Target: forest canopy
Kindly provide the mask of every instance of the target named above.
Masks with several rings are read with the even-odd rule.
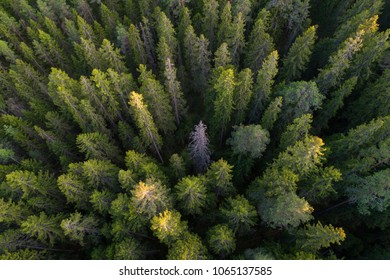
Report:
[[[87,0],[1,0],[0,9],[0,259],[258,259],[390,259],[390,2],[382,0]]]

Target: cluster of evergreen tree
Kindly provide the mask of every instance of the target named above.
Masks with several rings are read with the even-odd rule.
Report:
[[[285,259],[390,258],[390,53],[388,0],[200,0],[1,0],[0,8],[0,259]]]

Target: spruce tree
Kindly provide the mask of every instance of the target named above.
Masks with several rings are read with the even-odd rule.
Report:
[[[210,197],[207,191],[206,185],[205,178],[197,176],[188,176],[181,179],[175,187],[175,193],[181,209],[183,209],[183,212],[188,214],[197,215],[202,214],[204,210],[209,204],[209,199]]]
[[[165,92],[163,87],[161,83],[155,77],[150,70],[147,70],[145,65],[140,65],[139,68],[140,75],[138,79],[141,84],[140,91],[145,99],[147,105],[159,130],[167,134],[173,132],[175,129],[174,118],[175,118],[172,112],[172,106],[170,106],[170,99],[169,95]]]
[[[249,103],[252,97],[253,91],[253,76],[252,72],[249,68],[245,68],[239,73],[236,78],[236,83],[234,95],[235,111],[235,116],[234,120],[235,124],[239,124],[245,121]]]
[[[133,116],[137,126],[141,134],[142,140],[146,146],[151,147],[154,151],[159,157],[163,163],[163,160],[160,151],[161,151],[162,141],[161,137],[159,134],[153,119],[151,115],[148,110],[148,106],[143,103],[143,96],[133,91],[130,95],[130,99],[129,104],[131,107]]]
[[[251,69],[254,73],[258,72],[264,59],[269,55],[274,48],[274,44],[271,36],[267,33],[269,17],[269,12],[263,10],[259,13],[258,18],[250,34],[245,56],[245,66]]]
[[[254,87],[253,94],[250,117],[249,118],[251,122],[255,122],[259,120],[261,114],[269,102],[272,89],[272,85],[274,84],[274,79],[278,71],[277,65],[279,57],[277,51],[274,51],[268,55],[263,62],[261,68],[258,72],[256,77],[256,81]]]
[[[213,127],[213,131],[215,138],[222,142],[223,139],[227,131],[229,124],[231,120],[234,107],[234,94],[235,84],[234,73],[232,69],[228,69],[222,71],[213,87],[215,91],[214,111],[212,119]]]
[[[299,79],[306,68],[310,58],[316,38],[316,32],[317,26],[310,26],[301,36],[297,37],[292,45],[289,49],[287,56],[283,59],[283,66],[281,71],[281,75],[285,80],[287,82],[294,80]]]
[[[234,252],[236,247],[236,242],[234,232],[229,228],[225,225],[221,224],[215,226],[208,231],[208,237],[209,245],[212,251],[216,254],[222,256],[220,257],[225,257],[230,254]]]
[[[209,41],[210,43],[210,49],[213,53],[216,49],[217,45],[217,34],[218,24],[219,14],[218,10],[219,8],[219,4],[217,0],[205,0],[203,6],[203,16],[202,29],[203,33]]]
[[[180,125],[180,120],[184,114],[186,109],[186,102],[182,92],[180,83],[177,79],[176,73],[176,69],[172,62],[170,58],[167,58],[165,64],[165,69],[164,74],[166,79],[165,84],[166,89],[170,96],[171,102],[177,125]]]

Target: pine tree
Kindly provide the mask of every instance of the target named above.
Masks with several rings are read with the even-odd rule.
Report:
[[[226,225],[220,224],[209,229],[208,234],[208,242],[212,252],[224,258],[234,252],[236,247],[236,242],[234,232],[229,228]]]
[[[140,88],[140,92],[141,92],[157,126],[160,130],[166,134],[173,132],[175,129],[174,118],[175,118],[172,112],[172,106],[170,106],[169,95],[165,92],[163,87],[161,84],[150,71],[148,71],[144,65],[140,65],[139,69],[140,75],[138,79],[142,85]]]
[[[203,35],[203,34],[197,37],[194,30],[192,26],[189,26],[186,31],[184,41],[184,50],[186,62],[186,66],[192,80],[192,85],[195,91],[202,94],[200,95],[204,97],[204,92],[206,88],[209,74],[210,70],[210,53],[208,47],[209,42]]]
[[[222,67],[224,68],[231,64],[231,56],[228,47],[227,43],[223,42],[220,46],[216,51],[214,55],[214,69],[219,69],[217,68]],[[244,73],[243,71],[240,73]]]
[[[360,78],[360,80],[365,81],[369,79],[373,72],[373,69],[378,61],[382,58],[384,54],[390,47],[389,39],[390,35],[390,30],[388,29],[383,32],[372,32],[366,35],[365,34],[364,42],[363,46],[361,50],[352,61],[351,66],[349,70],[349,76],[356,76]]]
[[[259,70],[265,58],[271,53],[274,48],[274,44],[271,36],[267,33],[269,17],[270,15],[268,11],[262,10],[259,14],[250,35],[246,51],[245,60],[245,66],[249,68],[256,74]]]
[[[234,95],[235,111],[235,124],[241,124],[246,118],[247,109],[253,94],[253,76],[252,71],[248,68],[244,69],[237,75],[236,84]]]
[[[358,0],[352,5],[350,5],[348,10],[346,10],[340,21],[340,24],[334,34],[336,44],[342,42],[352,35],[359,27],[361,25],[366,21],[371,18],[379,14],[383,6],[383,0],[377,1]]]
[[[5,201],[3,197],[0,200],[0,222],[2,223],[9,224],[13,223],[20,224],[25,218],[26,213],[28,213],[21,205],[16,203],[11,200],[7,201]]]
[[[158,214],[151,219],[151,229],[156,237],[163,243],[167,245],[172,245],[176,241],[182,237],[183,233],[187,231],[187,223],[182,221],[181,220],[181,215],[178,211],[172,210],[174,211],[166,210]]]
[[[247,233],[257,222],[258,216],[257,218],[256,208],[250,204],[248,200],[242,195],[238,195],[237,197],[233,198],[228,198],[225,206],[220,209],[221,213],[231,229],[236,233],[240,234]]]
[[[266,110],[265,110],[260,123],[263,128],[269,131],[272,130],[273,127],[281,111],[282,111],[283,97],[279,96],[281,97],[276,97],[269,105]]]
[[[107,259],[112,260],[140,260],[145,259],[146,256],[145,256],[144,252],[145,250],[138,240],[132,237],[126,237],[126,238],[122,240],[119,242],[113,244],[107,248]],[[101,259],[103,258],[98,258]]]
[[[193,215],[197,215],[202,214],[204,210],[209,204],[209,195],[207,191],[206,185],[205,178],[197,176],[188,176],[181,179],[175,187],[175,194],[180,206],[184,213]]]
[[[144,215],[150,219],[154,216],[166,210],[169,210],[172,206],[172,199],[170,195],[167,187],[160,182],[148,178],[145,182],[139,182],[134,188],[131,192],[132,196],[131,203],[134,207],[136,211],[139,215]]]
[[[390,70],[386,69],[376,80],[371,83],[367,84],[360,95],[356,101],[352,102],[348,109],[348,118],[351,122],[352,125],[356,125],[372,119],[378,117],[383,117],[390,114],[390,106],[387,101],[387,97],[390,93]]]
[[[303,72],[306,68],[311,56],[316,38],[316,34],[317,26],[310,26],[301,36],[297,37],[292,45],[289,49],[287,56],[283,60],[283,67],[281,72],[281,76],[283,77],[286,82],[289,82],[300,78]]]
[[[186,104],[181,88],[180,83],[177,79],[176,74],[176,69],[172,63],[170,58],[167,58],[165,64],[165,69],[164,74],[166,79],[165,82],[166,91],[168,92],[171,98],[171,102],[177,125],[180,125],[180,120],[184,114],[186,109]]]
[[[159,61],[159,68],[161,73],[160,76],[164,76],[163,75],[165,71],[165,64],[167,59],[171,59],[173,56],[171,49],[169,47],[166,42],[166,40],[164,37],[160,39],[156,50],[158,59]]]
[[[213,162],[209,168],[206,173],[206,181],[207,185],[217,196],[221,196],[226,197],[230,195],[235,193],[235,189],[232,182],[232,172],[233,166],[226,161],[221,159],[216,162]]]
[[[202,173],[206,171],[211,161],[210,157],[209,142],[208,136],[206,131],[207,127],[201,120],[198,125],[195,125],[194,131],[190,135],[190,139],[189,146],[190,154],[193,160],[195,172],[199,172]]]
[[[90,236],[95,236],[99,234],[98,223],[96,219],[92,216],[85,216],[78,212],[70,214],[70,217],[65,219],[61,221],[61,227],[64,232],[65,236],[68,236],[72,240],[78,242],[82,246],[84,246],[87,240],[86,239]]]
[[[179,53],[178,60],[179,64],[182,64],[183,54],[183,46],[185,35],[185,33],[188,27],[192,25],[191,12],[189,8],[187,7],[182,7],[180,11],[178,22],[177,31],[177,38],[179,42]]]
[[[111,204],[115,197],[115,195],[107,190],[98,191],[100,190],[94,190],[90,198],[90,203],[91,203],[94,210],[98,213],[104,215],[108,214],[109,210],[110,210]]]
[[[234,65],[238,66],[240,61],[240,56],[242,53],[245,46],[245,20],[241,12],[239,12],[234,18],[227,36],[226,40],[229,46],[230,52],[232,57],[232,61]]]
[[[221,143],[227,131],[229,123],[230,123],[234,107],[234,92],[235,86],[234,73],[232,69],[228,69],[222,71],[212,88],[214,88],[216,97],[214,103],[214,111],[212,119],[213,126],[213,130],[216,140],[217,138]]]
[[[295,142],[302,140],[308,136],[309,134],[309,130],[311,129],[311,125],[313,120],[313,118],[311,114],[305,114],[298,118],[294,119],[294,120],[291,124],[287,126],[286,130],[282,133],[280,140],[279,149],[284,151],[287,147],[295,144]]]
[[[138,29],[135,25],[131,24],[128,30],[129,46],[131,50],[134,59],[134,63],[135,65],[146,64],[147,60],[147,57],[145,49],[144,43],[141,38],[141,35]]]
[[[5,57],[6,60],[11,63],[14,63],[17,57],[13,49],[9,47],[6,41],[0,40],[0,55],[4,57]]]
[[[59,67],[63,69],[67,67],[68,63],[65,55],[60,47],[56,41],[48,34],[42,30],[38,30],[38,35],[39,41],[34,39],[33,43],[36,55],[51,67]]]
[[[146,55],[148,63],[155,74],[157,72],[156,65],[156,57],[154,45],[154,39],[152,33],[150,24],[148,19],[144,17],[143,17],[141,22],[139,23],[142,41],[143,41],[145,48]]]
[[[63,111],[70,113],[74,119],[84,131],[88,131],[87,121],[79,107],[81,95],[80,92],[80,88],[77,82],[69,77],[66,73],[58,69],[53,68],[51,73],[49,76],[48,92],[53,101],[53,103],[59,107]]]
[[[162,140],[160,135],[159,135],[153,119],[151,115],[148,110],[148,106],[143,103],[143,96],[133,91],[130,95],[130,99],[129,104],[132,109],[132,113],[137,126],[140,132],[142,139],[146,146],[152,147],[154,151],[159,157],[162,162],[163,162],[162,156],[161,156],[160,152],[162,144]]]
[[[83,180],[81,177],[74,174],[70,173],[68,174],[63,174],[58,177],[57,181],[58,187],[65,196],[68,203],[74,203],[77,210],[78,209],[89,209],[89,199],[92,193],[92,191]]]
[[[231,31],[232,27],[232,23],[231,4],[228,0],[222,10],[220,17],[220,21],[217,33],[217,39],[218,45],[220,45],[224,42],[227,42],[229,32]]]
[[[213,53],[214,52],[217,46],[217,38],[218,21],[219,17],[218,13],[219,4],[217,0],[206,0],[203,4],[203,19],[202,24],[203,22],[202,29],[203,33],[209,41],[210,43],[210,49]]]
[[[208,256],[207,248],[203,245],[201,240],[199,236],[195,234],[190,233],[186,233],[182,238],[178,240],[169,248],[168,252],[167,259],[172,260],[207,260]]]
[[[160,12],[157,14],[156,23],[156,30],[158,39],[161,40],[163,37],[172,55],[172,60],[176,60],[178,44],[176,37],[176,32],[171,22],[164,12]],[[160,40],[159,43],[160,45]]]
[[[293,82],[285,86],[280,88],[277,94],[283,97],[283,103],[281,115],[281,120],[287,123],[291,122],[295,119],[300,117],[305,114],[312,114],[316,110],[320,108],[325,97],[321,94],[315,82],[311,81],[309,82],[302,81],[298,82]]]
[[[22,232],[23,232],[31,236],[36,238],[41,241],[46,242],[51,246],[52,246],[57,242],[61,241],[64,237],[64,236],[59,226],[61,219],[61,215],[52,217],[48,216],[42,211],[39,216],[30,216],[21,224]]]
[[[100,68],[100,70],[106,70],[110,68],[119,73],[126,72],[127,70],[125,65],[123,61],[123,57],[120,53],[119,49],[114,47],[114,46],[109,40],[105,39],[104,39],[98,51],[98,53],[102,60],[104,66],[103,67],[105,68]]]
[[[253,158],[260,158],[265,150],[267,146],[270,142],[269,132],[261,127],[260,125],[251,125],[243,126],[245,125],[235,126],[232,134],[232,138],[228,139],[227,143],[232,146],[233,153],[241,156]]]
[[[100,189],[106,189],[114,191],[118,191],[118,176],[119,168],[107,160],[102,160],[90,159],[82,163],[82,174],[91,189],[95,188]]]
[[[262,112],[265,108],[269,101],[275,77],[278,71],[277,67],[278,59],[278,55],[277,51],[274,51],[268,55],[263,62],[261,69],[257,72],[256,82],[254,86],[250,118],[251,122],[255,122],[259,119]]]
[[[357,177],[356,175],[349,179],[350,185],[347,190],[347,193],[351,202],[357,203],[357,208],[360,213],[366,215],[371,214],[371,211],[376,210],[382,212],[389,207],[390,203],[390,199],[389,195],[387,191],[389,184],[388,180],[390,173],[390,169],[386,169],[376,172],[372,175],[364,177]]]
[[[110,39],[110,40],[114,39],[115,30],[116,24],[119,20],[119,16],[117,12],[113,9],[108,8],[104,3],[101,3],[100,8],[100,12],[101,22],[104,29],[104,37]]]
[[[281,228],[298,227],[302,223],[304,223],[312,219],[311,213],[313,212],[313,209],[305,199],[301,198],[294,193],[290,192],[279,196],[275,198],[267,198],[262,201],[259,205],[259,214],[262,220],[268,224],[272,228]]]
[[[76,142],[80,151],[85,154],[87,160],[93,158],[101,160],[110,159],[116,162],[121,161],[118,157],[120,153],[119,149],[114,145],[112,144],[107,136],[97,132],[95,133],[90,133],[78,134]]]
[[[179,179],[185,176],[186,172],[186,167],[185,163],[183,159],[180,155],[176,154],[173,154],[170,158],[169,162],[170,166],[171,171],[172,169],[172,174],[173,178],[178,179]]]
[[[341,241],[345,241],[346,235],[343,229],[336,227],[336,228],[331,225],[327,225],[323,226],[319,221],[316,225],[307,225],[304,229],[300,230],[300,234],[303,239],[297,241],[297,245],[301,247],[302,249],[310,251],[314,251],[318,250],[322,248],[328,248],[330,245],[335,243],[340,245]]]
[[[316,126],[317,130],[324,128],[328,128],[328,124],[331,119],[336,115],[338,110],[342,108],[344,104],[344,99],[349,96],[352,92],[357,82],[357,76],[347,80],[343,83],[340,86],[336,91],[330,93],[330,98],[325,101],[321,109],[318,114],[316,121]]]
[[[317,77],[316,82],[321,93],[325,94],[329,92],[329,90],[339,83],[343,75],[350,65],[351,60],[354,54],[361,49],[363,42],[362,38],[364,34],[364,30],[360,29],[355,34],[344,41],[336,52],[329,58],[329,62],[327,66],[323,69],[321,69],[319,74]]]

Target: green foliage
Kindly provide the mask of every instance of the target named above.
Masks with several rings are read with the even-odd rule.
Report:
[[[253,91],[253,75],[250,69],[246,68],[237,75],[236,80],[234,96],[235,112],[235,116],[234,120],[236,124],[240,124],[245,121],[248,106],[252,97]],[[215,61],[216,67],[217,67],[217,61]],[[222,62],[218,62],[219,63],[223,64]],[[224,64],[220,66],[225,66]]]
[[[94,133],[89,133],[79,134],[77,137],[76,142],[78,146],[80,151],[86,155],[86,159],[92,159],[92,158],[100,160],[109,159],[116,161],[118,161],[118,154],[120,154],[119,149],[111,143],[109,139],[106,135],[96,132]]]
[[[211,53],[208,49],[208,45],[209,43],[206,37],[204,37],[202,33],[198,38],[195,33],[195,32],[191,24],[187,29],[185,33],[184,44],[184,50],[186,66],[188,72],[191,79],[192,79],[190,83],[196,92],[201,94],[202,97],[205,90],[208,82],[208,78],[211,66],[210,65],[210,57]]]
[[[174,120],[174,116],[172,112],[172,108],[169,101],[170,100],[169,95],[165,92],[163,86],[154,76],[151,71],[148,71],[144,65],[140,65],[139,70],[140,74],[139,81],[142,85],[140,89],[141,94],[145,98],[145,102],[151,113],[158,129],[166,134],[171,132],[175,130]],[[130,98],[130,102],[135,102],[134,99]]]
[[[163,212],[159,213],[159,215],[154,216],[151,220],[151,229],[156,237],[163,243],[168,245],[172,245],[176,241],[181,238],[182,235],[186,232],[187,228],[187,223],[181,221],[181,216],[179,212],[166,210]]]
[[[232,181],[232,172],[233,166],[226,161],[221,159],[216,162],[213,162],[209,168],[206,173],[206,181],[209,188],[218,196],[227,196],[236,193]]]
[[[127,238],[117,243],[112,244],[107,250],[107,259],[114,260],[141,260],[145,257],[142,246],[137,240],[131,237],[127,237]]]
[[[64,236],[63,233],[59,227],[61,219],[61,216],[48,216],[42,211],[39,216],[29,216],[21,225],[22,232],[23,232],[33,237],[36,237],[38,241],[48,242],[52,246],[57,242],[62,240]]]
[[[227,43],[223,42],[216,51],[214,55],[214,65],[215,69],[218,69],[220,67],[225,67],[231,64],[231,55],[229,51]],[[242,75],[241,73],[242,76],[246,76],[243,71],[242,73],[241,71]],[[244,79],[244,77],[241,78]]]
[[[208,39],[210,43],[210,48],[213,52],[216,49],[217,45],[217,40],[216,36],[217,36],[218,21],[219,17],[218,12],[219,4],[217,0],[205,0],[204,3],[203,8],[202,29],[203,33]]]
[[[390,136],[389,97],[390,79],[389,4],[382,0],[287,0],[263,1],[241,0],[164,1],[140,0],[2,0],[0,9],[0,259],[313,259],[383,259],[389,256],[389,180]]]
[[[292,81],[300,78],[308,63],[312,52],[316,37],[316,26],[311,26],[300,36],[296,38],[296,39],[290,48],[288,53],[283,62],[282,75],[286,82]]]
[[[278,72],[277,64],[279,56],[277,51],[273,51],[266,57],[262,63],[261,69],[258,71],[254,88],[252,101],[250,119],[252,123],[259,120],[261,114],[269,102],[272,89],[272,85],[274,84],[274,78]]]
[[[336,228],[331,225],[327,225],[323,226],[319,221],[316,225],[307,225],[304,229],[300,230],[301,240],[297,241],[297,245],[304,250],[310,251],[314,252],[322,248],[328,248],[332,244],[337,243],[335,244],[340,244],[340,242],[345,240],[346,236],[345,231],[341,228]]]
[[[234,73],[232,69],[228,69],[223,71],[222,71],[213,87],[216,93],[216,97],[214,103],[214,113],[212,118],[215,137],[216,136],[221,142],[225,134],[233,112],[234,106],[234,90],[235,84],[234,77]]]
[[[257,19],[251,32],[245,55],[245,65],[251,69],[254,73],[258,72],[264,60],[274,49],[274,45],[272,37],[267,33],[268,29],[269,19],[270,13],[266,10],[262,10],[259,14]]]
[[[165,84],[166,89],[170,96],[172,106],[175,118],[177,125],[180,125],[180,120],[185,113],[186,109],[186,102],[182,93],[180,83],[177,79],[176,74],[176,70],[170,59],[171,58],[167,58],[165,62],[165,68],[164,75],[166,79]]]
[[[140,132],[142,139],[146,146],[153,148],[155,152],[159,155],[161,161],[163,161],[160,152],[162,144],[162,139],[158,132],[157,128],[151,115],[148,109],[148,106],[143,103],[143,96],[135,92],[131,92],[129,104],[132,109],[132,113],[135,120],[137,126]]]
[[[25,214],[25,210],[19,205],[11,201],[5,201],[2,197],[0,200],[0,222],[8,224],[13,223],[20,223],[24,218]]]
[[[225,225],[221,224],[215,226],[208,231],[208,239],[209,245],[212,251],[216,254],[225,257],[230,254],[234,252],[234,251],[236,247],[235,241],[236,243],[234,232],[229,228]]]
[[[308,136],[311,125],[313,120],[311,114],[305,114],[298,118],[294,119],[294,120],[286,129],[282,134],[281,136],[279,148],[282,150],[286,149],[289,146],[295,144],[295,142],[303,139]]]
[[[283,97],[283,105],[282,109],[281,118],[284,122],[289,123],[295,119],[300,117],[305,114],[310,114],[314,111],[320,108],[323,101],[325,97],[320,93],[315,82],[307,82],[301,81],[291,83],[283,87],[279,90],[277,94]]]
[[[191,176],[182,178],[175,187],[175,194],[180,207],[184,213],[194,215],[198,214],[202,214],[205,209],[210,203],[210,196],[207,191],[205,179],[204,177],[199,177]]]
[[[381,212],[387,209],[390,205],[389,192],[388,194],[389,183],[388,179],[390,174],[390,169],[384,169],[384,170],[376,172],[373,175],[365,177],[354,177],[350,180],[352,184],[347,190],[348,195],[349,194],[351,201],[357,203],[357,207],[358,211],[362,214],[370,214],[372,210],[376,210]]]
[[[82,246],[84,246],[87,238],[89,236],[97,235],[99,233],[97,221],[93,216],[83,216],[80,212],[76,212],[71,214],[69,218],[62,220],[60,225],[65,235],[65,236],[69,237],[72,241],[78,242]]]
[[[172,199],[168,189],[160,182],[148,179],[144,182],[139,182],[134,188],[131,192],[132,196],[131,202],[135,209],[138,214],[143,215],[150,218],[172,207]]]
[[[227,140],[228,144],[232,146],[233,153],[244,156],[254,158],[260,158],[265,150],[270,141],[269,132],[261,127],[260,125],[249,125],[245,126],[241,125],[241,126],[234,127],[234,131],[232,133],[232,137]]]
[[[383,117],[390,114],[390,107],[387,99],[390,94],[390,70],[386,69],[374,82],[368,84],[364,89],[358,99],[351,104],[348,109],[351,122],[355,125],[360,124],[368,120],[378,117]]]
[[[173,154],[170,159],[169,161],[170,165],[170,168],[172,171],[174,178],[179,179],[185,176],[186,172],[186,168],[185,163],[183,159],[180,155],[176,154]]]
[[[306,200],[298,196],[294,193],[287,193],[274,198],[267,198],[260,202],[259,209],[259,213],[262,220],[267,223],[270,227],[275,228],[279,228],[298,227],[301,223],[305,223],[312,219],[312,215],[313,209]]]
[[[200,237],[194,234],[190,233],[186,233],[183,237],[175,242],[170,248],[168,252],[167,259],[172,260],[207,260],[208,256],[207,248],[202,244]]]
[[[283,97],[279,96],[274,99],[274,100],[270,102],[269,106],[265,110],[260,123],[264,129],[268,130],[270,131],[273,127],[278,118],[279,115],[282,110],[281,108],[283,104]]]
[[[248,233],[253,226],[256,225],[258,219],[255,207],[251,205],[247,199],[243,195],[239,195],[235,198],[228,198],[225,206],[220,209],[221,213],[224,217],[229,226],[234,232],[239,234]]]

